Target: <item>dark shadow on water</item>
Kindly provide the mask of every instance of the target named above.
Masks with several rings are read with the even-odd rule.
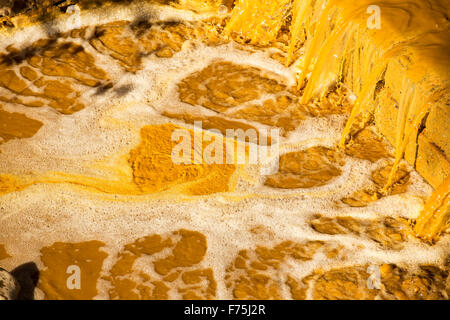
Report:
[[[118,97],[120,97],[124,96],[133,90],[133,86],[130,84],[125,84],[127,85],[123,85],[114,89],[114,91]]]
[[[52,47],[57,41],[57,39],[49,39],[45,46],[40,47],[34,46],[30,46],[23,49],[17,52],[16,51],[5,54],[0,56],[0,63],[4,63],[8,66],[19,64],[28,59],[39,54],[47,49]]]
[[[113,93],[114,92],[116,97],[122,97],[126,95],[133,90],[133,85],[129,84],[125,84],[125,85],[120,86],[113,89]],[[114,85],[111,83],[107,83],[98,87],[97,87],[96,91],[93,95],[101,95],[105,94],[110,91],[113,87]]]
[[[34,291],[39,279],[39,271],[36,264],[33,262],[28,262],[17,267],[10,272],[16,279],[20,283],[21,289],[18,295],[17,300],[34,300]]]

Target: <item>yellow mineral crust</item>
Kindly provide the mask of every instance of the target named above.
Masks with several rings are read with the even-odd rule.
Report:
[[[172,141],[172,135],[175,130],[182,128],[172,124],[167,124],[163,125],[147,126],[141,129],[141,143],[134,149],[130,153],[129,162],[133,171],[133,180],[143,192],[148,193],[163,191],[180,184],[189,183],[189,189],[188,193],[200,195],[227,191],[231,190],[230,181],[232,176],[236,169],[235,164],[226,164],[226,144],[218,137],[213,139],[220,139],[219,146],[222,150],[221,164],[219,163],[207,164],[204,160],[203,153],[209,144],[204,142],[202,146],[195,146],[195,134],[193,130],[184,129],[189,136],[185,140],[183,139]],[[189,150],[193,150],[188,155],[176,154],[176,156],[187,157],[187,163],[175,164],[172,158],[172,152],[180,141],[185,142],[189,144]],[[199,152],[201,153],[199,162],[198,162]]]
[[[72,299],[91,299],[95,297],[97,293],[97,279],[99,278],[104,259],[108,256],[105,252],[100,249],[105,245],[99,241],[87,241],[78,243],[67,243],[57,242],[50,246],[41,249],[41,259],[46,268],[40,272],[39,283],[39,288],[44,291],[46,298],[51,300]],[[79,276],[79,288],[77,284],[76,276]],[[68,278],[72,274],[73,278]]]
[[[271,187],[288,189],[297,188],[307,188],[325,185],[333,178],[338,176],[342,173],[340,166],[344,164],[342,159],[342,155],[334,150],[323,147],[313,147],[306,150],[289,153],[280,156],[279,165],[279,169],[276,174],[268,176],[265,182],[266,185]]]

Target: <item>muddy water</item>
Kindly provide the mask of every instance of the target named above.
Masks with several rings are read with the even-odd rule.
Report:
[[[346,150],[338,150],[337,145],[354,99],[345,87],[337,85],[323,92],[322,98],[301,105],[301,93],[296,90],[295,70],[286,67],[274,57],[287,54],[282,45],[263,49],[227,41],[220,35],[221,25],[215,20],[165,8],[151,20],[138,23],[122,14],[111,14],[100,22],[86,14],[82,29],[67,30],[52,38],[38,32],[33,37],[18,33],[13,47],[7,40],[2,48],[0,91],[1,102],[0,117],[0,265],[10,269],[31,261],[37,264],[41,276],[34,296],[38,299],[230,299],[449,299],[449,236],[446,232],[433,247],[416,239],[411,231],[410,218],[415,220],[432,190],[412,168],[404,163],[396,175],[392,195],[383,197],[380,191],[387,179],[393,162],[391,146],[370,127],[358,132]],[[260,139],[269,128],[280,128],[280,136],[269,143],[278,143],[281,155],[271,174],[263,175],[257,165],[229,163],[223,164],[174,164],[171,160],[172,132],[180,127],[195,132],[194,121],[203,121],[202,137],[214,135],[220,147],[230,140],[222,135],[226,129],[258,129],[257,148],[264,148]],[[67,282],[74,269],[80,271],[79,288]],[[208,148],[204,139],[201,145],[192,144],[192,154]],[[194,21],[173,22],[176,17]],[[170,22],[159,19],[170,16]]]

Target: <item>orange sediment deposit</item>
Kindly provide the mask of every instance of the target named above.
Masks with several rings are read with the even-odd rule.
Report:
[[[19,104],[30,107],[36,107],[49,106],[63,114],[71,114],[81,110],[86,106],[81,96],[81,92],[74,88],[80,85],[85,87],[95,87],[99,86],[108,80],[107,74],[100,68],[96,66],[94,57],[85,50],[83,46],[70,42],[65,42],[54,39],[41,39],[20,50],[11,46],[7,48],[9,52],[0,55],[0,71],[3,75],[0,79],[0,100],[7,102]],[[17,66],[20,66],[20,72],[16,72]]]
[[[313,298],[316,300],[339,300],[343,299],[347,300],[351,299],[364,300],[374,300],[376,296],[377,290],[368,288],[367,285],[364,285],[369,277],[369,273],[367,271],[368,266],[353,266],[327,271],[317,275],[313,275],[306,279],[307,283],[315,280],[313,283]]]
[[[139,299],[143,300],[148,299],[165,300],[170,298],[195,299],[213,299],[216,295],[217,285],[212,268],[203,267],[203,261],[207,251],[207,239],[202,233],[185,229],[181,229],[164,235],[155,234],[139,238],[133,242],[123,246],[115,257],[115,261],[112,266],[108,267],[103,263],[108,255],[104,250],[105,244],[100,241],[88,241],[76,243],[66,243],[58,242],[41,249],[41,259],[45,267],[41,271],[39,287],[45,295],[46,299],[93,299],[99,292],[99,288],[106,284],[109,299]],[[81,276],[78,285],[75,278],[69,277]]]
[[[391,180],[392,186],[391,194],[397,194],[405,192],[408,185],[409,180],[410,176],[410,172],[405,168],[400,167],[395,173]],[[391,176],[392,169],[392,165],[388,165],[372,172],[372,179],[373,181],[382,194],[382,189]]]
[[[264,74],[264,71],[258,68],[247,66],[237,65],[233,63],[220,61],[212,64],[200,71],[194,73],[181,81],[178,85],[180,100],[191,105],[200,105],[211,110],[218,112],[224,112],[229,109],[260,98],[264,94],[276,94],[282,92],[286,92],[288,88],[283,84],[278,81],[279,76],[272,73]]]
[[[5,246],[2,244],[0,244],[0,261],[4,259],[6,259],[10,257],[11,257],[6,250]]]
[[[144,20],[133,23],[126,21],[117,21],[95,27],[94,36],[90,40],[90,44],[98,51],[104,54],[108,54],[115,59],[129,72],[135,72],[141,69],[142,59],[143,56],[148,56],[153,54],[160,58],[170,58],[176,53],[181,51],[184,42],[188,40],[199,40],[210,45],[217,45],[224,42],[219,35],[217,28],[216,21],[208,21],[191,23],[187,22],[163,22],[150,24]]]
[[[296,96],[290,88],[284,84],[282,78],[274,74],[255,67],[240,65],[229,62],[216,62],[182,80],[178,85],[180,100],[194,106],[199,105],[232,118],[256,122],[261,124],[280,128],[284,134],[295,129],[309,114],[306,107],[299,104]],[[254,104],[254,100],[262,100],[262,103]],[[264,98],[270,94],[274,97]]]
[[[99,241],[87,241],[78,243],[67,243],[57,242],[50,246],[41,249],[41,259],[46,268],[40,272],[39,283],[39,287],[45,294],[47,299],[51,300],[72,299],[93,299],[97,294],[97,281],[100,275],[104,259],[108,256],[105,252],[100,249],[105,245]],[[72,273],[73,279],[68,278]],[[75,278],[79,275],[79,279]]]
[[[298,243],[286,241],[271,247],[258,246],[253,250],[243,250],[239,252],[233,263],[227,269],[225,278],[227,287],[232,293],[234,299],[292,299],[343,300],[347,299],[368,300],[382,299],[389,300],[403,300],[430,299],[447,300],[449,288],[446,282],[449,277],[449,270],[431,265],[421,265],[410,267],[405,267],[394,264],[383,264],[376,269],[380,278],[372,278],[373,270],[370,265],[352,265],[324,270],[318,269],[302,277],[296,277],[289,273],[290,268],[285,267],[290,262],[288,266],[305,264],[316,256],[321,254],[338,261],[346,261],[345,255],[338,245],[317,241]],[[389,234],[393,239],[395,234]]]
[[[380,198],[380,195],[376,192],[375,188],[374,188],[369,187],[364,189],[355,191],[355,192],[348,196],[341,199],[342,202],[352,207],[364,207],[368,205],[370,203],[376,201]]]
[[[446,175],[442,159],[449,156],[445,72],[449,68],[426,57],[438,46],[448,22],[428,11],[447,12],[433,0],[430,6],[414,1],[381,0],[381,29],[368,29],[367,0],[356,4],[346,0],[288,1],[217,1],[213,0],[139,1],[101,5],[82,0],[78,27],[67,21],[75,16],[61,12],[53,24],[55,33],[38,24],[19,23],[23,16],[12,19],[18,29],[0,29],[0,104],[0,245],[1,266],[10,271],[33,260],[41,271],[35,299],[449,299],[448,214],[448,184],[438,187],[418,219],[424,201],[433,190],[418,173],[434,171],[433,187]],[[241,147],[246,159],[255,149],[264,163],[242,163],[227,149]],[[257,132],[254,141],[246,134],[242,138],[236,132]],[[424,8],[426,20],[417,22],[418,12]],[[265,133],[271,130],[282,133],[275,139]],[[267,147],[275,147],[279,154],[265,153]],[[433,19],[439,20],[434,30],[428,30]],[[410,11],[412,31],[405,20]],[[81,289],[76,289],[78,268]],[[227,129],[233,130],[233,138],[227,137]],[[433,246],[419,240],[432,239]],[[430,162],[429,154],[438,156]]]
[[[0,104],[0,144],[5,143],[11,140],[16,139],[28,138],[34,136],[44,123],[28,117],[22,113],[12,112],[5,111]]]
[[[341,199],[342,202],[353,207],[363,207],[387,195],[383,194],[383,188],[386,184],[392,172],[392,163],[375,170],[371,174],[371,180],[373,184],[355,192],[349,196]],[[390,195],[393,195],[405,193],[408,187],[408,183],[410,178],[410,172],[405,168],[401,167],[396,170],[395,174],[392,178]]]
[[[378,2],[374,5],[371,1],[360,1],[356,4],[352,1],[343,0],[319,1],[310,1],[294,0],[292,4],[291,38],[286,64],[291,64],[298,43],[306,39],[305,54],[300,63],[299,87],[305,87],[301,101],[306,104],[322,86],[324,81],[340,80],[347,84],[358,97],[342,135],[340,146],[344,147],[351,128],[355,123],[358,116],[363,116],[363,124],[367,122],[377,106],[371,102],[380,90],[379,84],[394,89],[399,103],[392,138],[395,142],[395,161],[382,193],[389,193],[395,173],[409,143],[416,143],[421,124],[433,107],[429,102],[432,95],[434,105],[445,104],[445,93],[448,89],[449,61],[449,39],[448,2],[441,0],[434,0],[427,2],[412,0],[405,1],[389,0]],[[275,38],[285,18],[284,12],[287,2],[282,0],[268,3],[261,1],[240,1],[233,11],[232,16],[226,28],[228,34],[236,32],[256,43],[263,45]],[[401,87],[384,76],[398,64],[402,65]],[[444,158],[442,166],[448,167],[448,145],[444,141]],[[270,32],[257,32],[262,28],[270,26]],[[361,53],[357,56],[353,53],[356,49]],[[274,14],[275,6],[279,10]],[[445,179],[445,173],[439,180]]]
[[[335,252],[333,247],[326,244],[320,241],[310,241],[303,243],[297,243],[290,241],[284,241],[272,247],[258,246],[253,250],[241,250],[237,255],[234,261],[226,270],[226,274],[225,279],[227,288],[232,291],[233,298],[238,299],[255,299],[272,300],[287,299],[282,292],[282,286],[290,287],[291,295],[299,299],[305,299],[307,287],[298,285],[295,280],[288,275],[286,281],[284,278],[286,268],[282,268],[290,259],[301,262],[311,260],[318,251],[324,251],[326,255],[334,256]]]
[[[402,250],[404,242],[405,242],[414,237],[408,220],[403,218],[392,218],[388,217],[383,219],[377,219],[373,220],[365,219],[359,219],[351,217],[341,217],[331,218],[318,215],[310,221],[311,227],[318,232],[332,235],[353,234],[367,238],[377,243],[384,248],[394,250]]]
[[[211,268],[201,268],[201,263],[207,251],[207,244],[206,237],[198,232],[182,229],[163,237],[157,234],[138,239],[133,243],[127,244],[119,254],[116,262],[110,270],[110,275],[103,278],[111,283],[112,288],[109,293],[111,299],[166,299],[178,297],[185,299],[213,299],[216,294],[216,282]],[[137,260],[151,259],[149,266],[154,272],[139,270]],[[153,258],[152,256],[168,251],[170,253],[161,258]]]
[[[384,264],[379,267],[380,281],[377,283],[370,278],[370,265],[345,267],[334,269],[324,272],[320,272],[309,277],[306,281],[310,281],[313,288],[312,298],[319,300],[340,300],[344,299],[371,300],[375,299],[392,300],[446,300],[448,296],[448,287],[444,284],[449,275],[448,271],[434,266],[421,265],[411,270],[394,264]],[[371,283],[371,288],[366,284]]]
[[[236,111],[231,113],[230,116],[235,118],[258,122],[262,124],[282,129],[282,134],[285,135],[289,132],[295,130],[308,114],[307,108],[294,102],[296,101],[289,96],[283,95],[273,99],[269,99],[263,102],[262,106],[256,105],[251,105],[247,107],[243,107]]]
[[[345,114],[351,109],[351,103],[348,98],[348,91],[342,86],[331,87],[321,98],[315,101],[310,105],[301,105],[294,88],[286,86],[280,77],[258,68],[226,62],[216,62],[182,80],[178,85],[180,100],[194,106],[201,106],[229,117],[255,122],[268,126],[280,128],[284,135],[296,129],[303,120],[310,116],[325,116],[333,114]],[[263,100],[257,104],[252,102],[256,100]],[[273,97],[264,98],[268,95],[273,95]]]
[[[221,136],[214,136],[210,134],[204,134],[202,130],[196,131],[171,124],[145,126],[141,130],[141,142],[136,148],[130,151],[128,162],[132,170],[132,177],[118,176],[115,181],[85,176],[80,176],[68,173],[47,173],[34,177],[23,177],[8,175],[0,175],[0,194],[22,190],[30,185],[38,183],[67,183],[106,193],[125,194],[147,194],[166,191],[177,186],[178,192],[193,195],[205,195],[232,190],[234,182],[233,176],[237,168],[237,152],[240,150],[235,139],[230,141],[233,147],[234,154],[228,152],[226,139]],[[178,163],[173,159],[172,154],[178,144],[187,143],[178,149],[177,160],[184,163]],[[200,135],[203,146],[200,153],[196,144]],[[173,139],[173,133],[178,129],[182,134]],[[248,148],[244,146],[243,151],[247,154]]]
[[[268,176],[265,182],[267,186],[286,189],[299,188],[308,188],[320,186],[327,184],[332,178],[339,176],[342,172],[340,168],[344,163],[341,154],[334,150],[323,147],[313,147],[303,151],[293,152],[281,155],[279,161],[279,171],[273,175]]]

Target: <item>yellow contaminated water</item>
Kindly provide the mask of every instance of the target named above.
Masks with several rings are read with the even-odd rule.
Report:
[[[333,178],[340,175],[342,172],[339,168],[345,163],[339,153],[330,149],[322,147],[313,147],[304,151],[289,153],[282,155],[279,160],[279,169],[276,174],[267,176],[265,183],[268,186],[279,188],[293,189],[298,188],[308,188],[327,184]]]
[[[408,49],[401,46],[388,47],[377,33],[370,36],[386,51],[378,54],[363,32],[357,13],[365,13],[367,2],[357,7],[348,1],[319,1],[237,1],[231,14],[223,13],[230,1],[178,1],[170,6],[149,5],[149,18],[142,19],[145,6],[111,7],[82,12],[83,23],[78,30],[66,25],[53,37],[34,25],[16,33],[13,47],[8,36],[2,37],[0,68],[6,76],[0,80],[0,138],[0,244],[1,265],[11,270],[26,262],[35,261],[41,274],[35,296],[39,299],[449,299],[448,232],[448,181],[435,191],[423,209],[432,189],[412,167],[400,160],[441,91],[424,101],[416,83],[419,78],[403,77],[398,80],[405,89],[398,101],[397,131],[393,149],[371,123],[373,109],[368,102],[379,86],[387,61]],[[334,68],[335,56],[348,56],[363,43],[369,49],[352,63],[368,80],[351,88],[340,82],[343,77],[337,72],[330,83],[327,74],[344,69],[341,64]],[[244,146],[245,154],[279,146],[279,162],[267,156],[270,169],[235,161],[227,162],[227,145]],[[182,140],[188,144],[187,163],[173,163],[172,154]],[[256,130],[256,140],[226,136],[226,129]],[[412,2],[384,1],[387,23],[392,19],[388,12],[402,10]],[[380,272],[379,286],[374,289],[367,285],[375,270]],[[224,164],[206,163],[203,154],[222,157]],[[268,129],[280,129],[279,137],[268,136]],[[416,238],[416,233],[434,244],[430,245]],[[413,32],[405,43],[411,44],[417,34]],[[394,32],[393,43],[403,36]],[[76,288],[78,269],[81,289]]]

